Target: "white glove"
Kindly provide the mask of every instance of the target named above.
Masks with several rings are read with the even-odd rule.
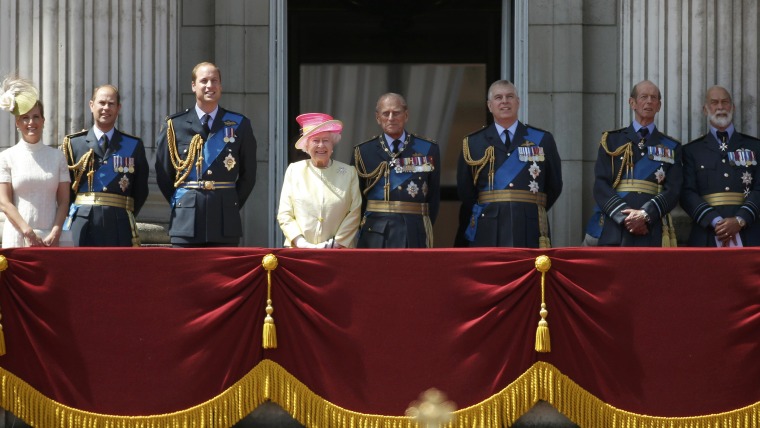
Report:
[[[302,235],[299,235],[296,239],[295,237],[294,243],[296,248],[311,248],[309,249],[317,248],[321,248],[317,246],[322,244],[317,244],[317,245],[309,243]]]
[[[319,244],[316,244],[315,248],[323,248],[321,249],[328,248],[332,248],[334,245],[334,239],[332,238],[328,240]]]

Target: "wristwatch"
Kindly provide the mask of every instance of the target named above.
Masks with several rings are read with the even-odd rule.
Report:
[[[738,223],[742,230],[743,229],[746,227],[746,221],[741,217],[740,216],[736,216],[736,219]]]
[[[641,213],[642,211],[646,223],[649,224],[651,220],[650,216],[648,214],[645,210],[641,210]]]

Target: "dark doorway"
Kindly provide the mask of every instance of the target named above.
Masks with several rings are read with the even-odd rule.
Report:
[[[333,155],[337,159],[348,163],[354,145],[380,133],[373,113],[377,97],[386,92],[398,92],[406,97],[409,107],[408,130],[437,141],[442,153],[442,206],[435,229],[437,247],[452,246],[457,220],[456,163],[464,136],[487,124],[490,118],[485,103],[488,84],[499,78],[502,50],[502,0],[323,0],[319,1],[291,0],[288,4],[288,72],[289,162],[305,159],[306,155],[293,147],[300,131],[294,117],[301,113],[316,111],[330,114],[344,122],[343,138]]]

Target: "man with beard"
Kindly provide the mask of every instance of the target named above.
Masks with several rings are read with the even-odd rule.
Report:
[[[684,181],[681,199],[682,208],[694,219],[688,242],[690,246],[711,247],[760,246],[760,228],[752,226],[760,213],[760,183],[756,178],[758,158],[760,154],[760,140],[736,131],[732,121],[735,108],[728,90],[717,85],[708,89],[703,110],[709,122],[709,132],[684,146]]]
[[[601,139],[595,169],[594,197],[600,210],[598,218],[592,222],[600,232],[598,246],[644,247],[676,246],[676,238],[669,212],[677,205],[683,178],[681,159],[682,150],[681,143],[660,132],[654,124],[654,120],[661,107],[662,98],[659,88],[650,81],[645,80],[635,85],[630,94],[629,105],[634,112],[635,119],[628,127],[604,133]]]

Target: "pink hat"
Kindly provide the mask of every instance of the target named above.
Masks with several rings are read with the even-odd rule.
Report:
[[[307,141],[310,136],[323,132],[334,132],[339,134],[342,130],[343,125],[341,121],[333,119],[333,117],[329,115],[321,113],[306,113],[298,116],[296,120],[302,128],[302,135],[298,140],[294,146],[298,149],[304,150],[303,144]]]

